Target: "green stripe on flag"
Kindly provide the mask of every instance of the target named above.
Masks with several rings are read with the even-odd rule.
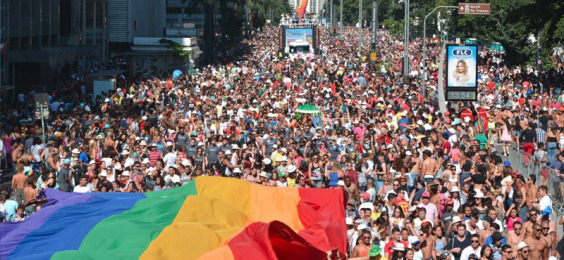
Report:
[[[55,253],[51,259],[78,259],[82,260],[91,259],[135,259],[139,258],[153,240],[158,237],[164,228],[171,224],[188,196],[193,195],[197,195],[197,189],[194,181],[192,181],[184,186],[170,190],[145,193],[147,198],[139,201],[129,210],[121,214],[115,215],[105,219],[96,225],[86,236],[82,242],[79,250],[63,251]]]

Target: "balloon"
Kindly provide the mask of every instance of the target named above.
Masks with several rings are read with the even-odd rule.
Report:
[[[183,73],[179,70],[175,70],[173,73],[173,78],[175,79],[179,78],[182,74]]]

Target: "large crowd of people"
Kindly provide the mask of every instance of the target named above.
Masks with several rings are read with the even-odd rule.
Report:
[[[358,56],[357,29],[345,27],[342,35],[333,35],[327,30],[322,31],[320,55],[291,59],[278,56],[278,28],[267,27],[228,52],[229,56],[219,63],[199,68],[198,73],[175,78],[169,73],[147,77],[119,77],[117,90],[93,98],[86,93],[77,77],[59,80],[72,85],[73,100],[63,100],[58,92],[50,93],[50,116],[43,136],[40,121],[35,117],[31,93],[23,94],[13,103],[3,107],[0,137],[0,155],[4,172],[15,171],[8,188],[2,185],[0,196],[0,219],[15,223],[33,215],[48,198],[40,196],[42,189],[54,188],[66,192],[147,192],[178,188],[200,175],[238,178],[261,185],[276,187],[343,189],[346,195],[346,221],[349,246],[348,257],[360,259],[547,259],[560,256],[558,226],[564,219],[554,219],[552,199],[556,194],[564,194],[564,93],[560,93],[564,83],[563,57],[553,56],[554,69],[543,73],[532,67],[507,67],[504,53],[481,49],[478,73],[478,100],[474,102],[448,102],[446,111],[440,111],[438,101],[438,64],[443,42],[438,38],[428,39],[428,60],[423,60],[421,39],[410,42],[410,84],[404,84],[402,74],[403,40],[384,29],[379,30],[377,40],[378,60],[375,66],[368,59],[369,37],[364,37],[365,55]],[[520,149],[526,153],[523,163],[542,163],[548,171],[536,171],[527,175],[514,170],[508,155]],[[298,107],[306,104],[317,106],[320,112],[313,114],[295,113]]]

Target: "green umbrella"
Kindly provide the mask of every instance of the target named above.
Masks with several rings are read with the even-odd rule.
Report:
[[[315,106],[313,105],[305,104],[307,105],[303,105],[297,108],[295,112],[297,113],[306,114],[318,114],[322,112]]]

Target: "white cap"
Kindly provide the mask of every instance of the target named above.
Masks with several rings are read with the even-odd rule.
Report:
[[[169,146],[173,146],[173,143],[171,141],[169,141],[167,142],[166,143],[167,148]]]
[[[474,198],[481,198],[481,199],[485,198],[484,194],[481,192],[483,191],[477,190],[475,196],[474,194]]]
[[[285,148],[281,148],[281,151],[286,154],[287,153],[287,149]]]
[[[354,224],[352,219],[350,217],[346,217],[348,218],[345,218],[346,222],[346,225],[353,225]]]
[[[404,247],[403,243],[397,243],[393,249],[394,250],[401,251],[405,251],[405,245]]]
[[[96,163],[96,161],[95,160],[91,160],[89,163],[89,165],[95,165]]]
[[[183,160],[182,158],[181,164],[184,166],[189,166],[190,165],[190,161],[189,160],[184,158]]]
[[[272,160],[271,162],[271,159],[267,158],[265,158],[261,161],[265,164],[267,164],[265,165],[271,164]]]
[[[146,158],[142,160],[141,164],[150,164],[150,160],[147,158]]]
[[[106,170],[102,170],[100,174],[98,175],[101,177],[107,177],[107,171]]]
[[[364,230],[369,228],[366,224],[362,223],[364,224],[359,224],[357,228],[357,230]]]
[[[125,171],[120,174],[123,176],[130,176],[130,172],[129,171]]]
[[[459,188],[457,186],[453,186],[455,187],[451,188],[450,192],[459,192]]]
[[[410,151],[406,151],[406,155],[411,156],[414,154]]]
[[[343,180],[339,180],[337,184],[337,186],[345,186],[345,184]]]
[[[145,140],[142,140],[139,145],[142,146],[146,146],[147,144]]]
[[[242,173],[242,172],[240,168],[236,168],[232,171],[235,173]]]
[[[232,154],[231,150],[227,150],[226,152],[225,150],[225,155],[231,155]]]
[[[279,147],[275,144],[271,146],[276,149],[277,148]]]
[[[204,146],[204,143],[202,142],[198,142],[198,146]]]
[[[268,176],[266,172],[262,171],[259,175],[261,177],[267,178]]]
[[[76,148],[75,147],[72,151],[73,154],[78,154],[81,152]]]
[[[420,241],[417,236],[409,236],[408,239],[409,244],[412,244],[420,242]]]
[[[455,215],[452,219],[452,223],[457,223],[462,221],[462,219],[457,215]]]
[[[523,241],[522,241],[518,243],[517,248],[518,251],[523,250],[521,249],[525,248],[529,246]]]
[[[129,153],[129,151],[125,150],[123,150],[121,154],[124,155],[128,155]]]
[[[239,146],[237,144],[233,144],[231,148],[234,150],[239,149]]]
[[[293,165],[289,165],[287,168],[287,172],[290,173],[292,173],[296,171],[297,169],[297,167]]]

